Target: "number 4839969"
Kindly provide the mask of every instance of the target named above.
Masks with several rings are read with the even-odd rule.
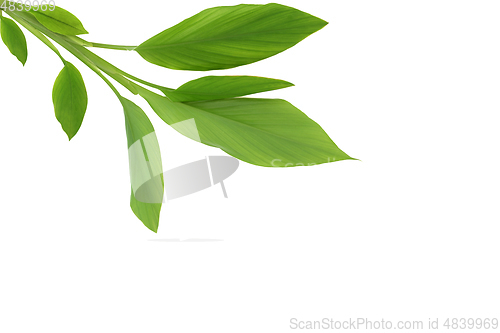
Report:
[[[14,1],[10,1],[4,0],[0,7],[0,9],[12,11],[22,11],[24,10],[29,11],[31,10],[36,11],[40,10],[41,11],[54,11],[56,7],[55,1],[52,0],[48,1],[44,0],[40,1],[36,0],[32,1],[28,0],[20,1],[22,0]]]
[[[447,318],[443,325],[447,329],[477,329],[475,330],[484,329],[497,329],[499,326],[499,322],[497,318]]]

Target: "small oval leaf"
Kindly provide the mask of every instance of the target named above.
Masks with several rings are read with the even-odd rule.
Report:
[[[293,46],[311,34],[325,26],[327,22],[294,8],[274,3],[263,5],[250,5],[246,4],[209,8],[152,37],[138,46],[135,50],[145,59],[154,64],[172,69],[201,71],[231,68],[255,62],[277,54]]]
[[[10,51],[24,66],[27,60],[27,45],[26,40],[24,34],[17,24],[12,20],[8,18],[1,16],[0,19],[0,23],[1,37],[3,41]]]
[[[82,76],[76,67],[71,63],[66,61],[64,67],[59,74],[55,81],[52,94],[56,117],[70,140],[75,136],[82,124],[86,111],[88,100],[86,89]]]
[[[173,101],[180,102],[208,100],[222,99],[227,98],[243,96],[247,95],[289,87],[294,85],[286,81],[262,77],[250,76],[208,76],[190,81],[182,85],[174,91],[164,91],[165,95]]]
[[[73,35],[86,34],[88,33],[79,19],[71,13],[60,7],[56,7],[53,11],[48,10],[42,11],[40,7],[36,12],[33,8],[30,11],[40,23],[48,29],[54,32],[65,35]]]

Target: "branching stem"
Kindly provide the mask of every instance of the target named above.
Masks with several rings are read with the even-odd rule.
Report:
[[[137,94],[136,90],[132,83],[129,79],[161,91],[172,91],[173,89],[152,83],[134,76],[118,68],[87,49],[86,47],[97,47],[121,50],[133,50],[136,46],[124,46],[107,44],[93,43],[76,36],[67,36],[55,33],[47,29],[27,13],[23,11],[13,11],[7,10],[6,13],[32,33],[38,38],[47,44],[42,38],[48,37],[63,47],[71,53],[94,71],[110,86],[110,83],[105,76],[102,75],[101,71],[107,74],[134,94]],[[55,47],[51,47],[63,61],[63,59]],[[1,11],[6,11],[2,7]],[[112,87],[115,92],[116,88]]]

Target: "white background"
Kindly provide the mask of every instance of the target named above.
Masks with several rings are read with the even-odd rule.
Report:
[[[241,162],[239,170],[225,182],[230,199],[224,199],[219,186],[168,203],[163,207],[158,235],[151,232],[130,212],[127,146],[122,109],[116,97],[98,77],[64,50],[62,54],[82,71],[89,95],[88,111],[80,131],[70,143],[55,118],[51,98],[52,85],[62,65],[56,55],[26,31],[29,53],[25,68],[4,47],[0,47],[0,137],[1,143],[0,258],[0,332],[290,332],[290,318],[302,320],[365,318],[373,320],[427,320],[431,317],[499,317],[499,192],[500,26],[498,1],[279,1],[283,4],[293,6],[331,23],[288,51],[266,60],[226,71],[200,72],[173,71],[149,64],[134,52],[95,50],[99,54],[132,74],[174,88],[185,82],[204,75],[257,75],[291,81],[297,86],[254,96],[286,99],[317,121],[343,150],[362,161],[345,161],[314,166],[281,169],[263,168]],[[57,0],[57,4],[78,16],[90,34],[84,37],[93,42],[135,45],[207,7],[237,4],[241,1],[81,1]],[[160,120],[145,102],[122,90],[125,96],[141,105],[156,127],[166,169],[224,152],[186,139]],[[203,242],[174,241],[192,238],[219,241]]]

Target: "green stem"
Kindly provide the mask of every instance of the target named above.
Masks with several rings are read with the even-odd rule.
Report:
[[[111,49],[120,50],[134,50],[137,46],[125,46],[108,44],[104,44],[89,42],[79,37],[75,36],[66,36],[71,37],[70,39],[79,45],[87,47],[95,47]],[[107,66],[113,67],[114,71],[137,82],[141,83],[145,85],[159,90],[163,92],[166,91],[171,91],[175,89],[169,88],[159,85],[143,80],[124,71],[114,66],[107,62]],[[104,62],[105,60],[99,57],[100,61]],[[96,58],[97,56],[94,54]]]
[[[158,85],[152,83],[134,76],[118,68],[92,52],[86,49],[86,47],[94,46],[96,44],[88,42],[77,36],[67,36],[55,33],[46,28],[24,11],[6,11],[10,16],[24,26],[29,30],[36,35],[32,30],[35,30],[46,35],[69,51],[76,56],[74,53],[76,50],[96,66],[102,71],[107,74],[134,94],[137,94],[136,90],[132,83],[127,78],[159,90],[163,92],[168,91],[172,91],[173,89]],[[23,20],[26,24],[22,24],[18,19]],[[31,26],[31,30],[25,26],[27,25]],[[69,49],[70,47],[73,51]]]
[[[107,78],[102,75],[101,71],[107,74],[134,94],[138,93],[130,81],[124,77],[119,72],[120,70],[96,55],[86,49],[86,48],[75,43],[73,38],[55,33],[47,29],[39,23],[27,13],[20,11],[7,11],[8,14],[15,20],[24,26],[31,25],[33,29],[37,30],[50,38],[63,47],[94,71],[109,84]],[[116,89],[113,87],[113,91],[117,93]]]
[[[111,64],[93,53],[86,49],[85,50],[91,59],[95,59],[98,62],[102,63],[106,67],[112,68],[115,72],[134,81],[141,83],[145,85],[159,90],[163,92],[166,91],[173,91],[174,89],[169,88],[159,85],[150,82],[139,78],[124,71]],[[82,42],[88,43],[90,42],[86,42],[84,39],[79,38]],[[94,43],[90,43],[91,44],[94,46],[97,44]],[[85,46],[84,43],[83,46]]]
[[[129,51],[133,50],[138,46],[129,46],[119,45],[105,44],[89,42],[91,45],[92,43],[92,47],[102,48],[106,49],[121,50]]]
[[[176,89],[169,88],[151,83],[147,81],[141,79],[130,74],[120,70],[120,74],[133,80],[137,82],[141,83],[145,85],[159,90],[163,92],[168,91],[172,91]]]
[[[63,63],[65,63],[65,59],[62,56],[59,51],[47,38],[47,37],[24,20],[20,19],[19,20],[11,16],[14,20],[15,20],[26,29],[29,31],[36,37],[45,44],[52,50],[56,53]],[[1,12],[0,10],[0,14],[1,16]]]
[[[78,49],[71,45],[66,45],[69,47],[65,47],[65,48],[81,61],[85,64],[91,69],[100,77],[105,81],[107,85],[111,88],[117,97],[121,100],[122,97],[118,91],[110,81],[104,76],[99,68],[83,54]],[[73,53],[71,49],[69,48],[73,48],[74,52]],[[118,81],[119,83],[123,85],[122,83]],[[61,44],[60,43],[63,47],[65,46]],[[124,85],[126,88],[128,87]]]
[[[120,45],[106,44],[89,42],[77,36],[71,36],[73,40],[77,43],[82,46],[91,47],[103,48],[108,49],[119,50],[123,50],[130,51],[128,50],[133,50],[138,46],[126,46]]]
[[[108,85],[118,98],[121,102],[122,97],[118,91],[108,79],[104,76],[99,68],[83,54],[81,53],[79,49],[72,44],[66,41],[62,38],[56,38],[59,36],[64,37],[46,30],[45,33],[71,53],[86,65],[98,75]],[[43,36],[39,30],[30,24],[34,22],[29,22],[24,18],[19,16],[14,13],[8,12],[9,15],[20,24],[26,28],[31,32],[38,38],[43,42],[47,44],[45,36]],[[59,56],[64,64],[65,61],[60,54],[56,48],[52,45],[51,49]],[[119,83],[123,84],[122,82],[118,81]]]

